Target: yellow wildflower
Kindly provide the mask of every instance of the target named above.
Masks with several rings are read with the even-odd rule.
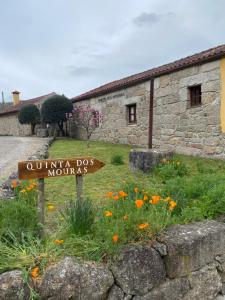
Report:
[[[104,213],[105,217],[110,217],[114,214],[110,211],[105,211]]]

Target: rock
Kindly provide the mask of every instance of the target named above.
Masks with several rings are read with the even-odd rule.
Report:
[[[18,270],[15,270],[0,274],[0,300],[17,300],[22,299],[24,300],[29,299],[29,290],[25,283],[23,281],[22,272]]]
[[[110,289],[107,300],[124,300],[124,297],[125,295],[121,288],[116,285],[112,285],[114,286]]]
[[[57,264],[53,266],[48,268],[44,276],[39,288],[39,292],[42,299],[61,300],[73,299],[86,300],[91,300],[89,299],[97,300],[106,299],[107,297],[108,291],[113,284],[114,281],[111,273],[105,266],[101,265],[91,262],[81,262],[74,258],[66,257],[61,261]]]
[[[161,256],[166,256],[167,254],[167,252],[166,245],[165,245],[161,243],[156,241],[152,246],[156,251],[158,251]]]
[[[165,232],[165,236],[160,240],[167,245],[167,256],[165,256],[164,260],[166,267],[167,275],[171,278],[179,277],[188,275],[191,272],[199,269],[205,265],[213,261],[215,256],[223,253],[225,248],[225,224],[214,221],[207,221],[205,222],[200,222],[193,224],[181,225],[177,225],[170,228]]]
[[[200,300],[204,299],[205,300],[214,300],[221,290],[222,288],[222,284],[220,280],[220,277],[216,269],[216,265],[209,265],[211,266],[207,266],[196,272],[194,272],[188,277],[190,284],[190,291],[181,299],[186,300],[192,300],[190,299]]]
[[[152,170],[163,158],[170,159],[173,157],[173,152],[148,149],[133,149],[130,151],[129,158],[129,167],[131,171],[139,171],[148,172]]]
[[[186,295],[189,290],[189,282],[187,278],[178,278],[180,279],[169,280],[164,283],[162,283],[159,287],[155,288],[149,293],[143,296],[136,296],[132,299],[135,300],[178,300],[182,299]]]
[[[138,245],[123,250],[120,254],[116,261],[112,264],[111,269],[113,273],[115,279],[117,283],[122,289],[126,294],[137,295],[143,295],[147,293],[154,287],[160,284],[164,280],[166,275],[164,266],[163,261],[158,252],[149,245]]]

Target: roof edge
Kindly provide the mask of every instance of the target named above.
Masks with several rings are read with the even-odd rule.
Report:
[[[91,98],[105,95],[105,94],[117,91],[149,80],[164,75],[197,65],[201,65],[201,64],[209,62],[225,57],[225,44],[220,46],[219,46],[203,51],[199,53],[182,58],[173,62],[156,67],[149,70],[125,77],[121,79],[113,81],[82,94],[71,98],[72,103],[88,100]]]

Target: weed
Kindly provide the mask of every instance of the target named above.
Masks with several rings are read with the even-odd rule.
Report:
[[[88,233],[92,230],[92,226],[94,222],[95,215],[93,205],[91,201],[87,198],[86,198],[81,201],[71,202],[70,202],[69,206],[65,209],[64,217],[68,225],[69,231],[70,231],[74,234],[80,235],[84,235]]]
[[[124,164],[123,157],[121,154],[114,154],[111,159],[111,164],[114,165],[123,165]]]

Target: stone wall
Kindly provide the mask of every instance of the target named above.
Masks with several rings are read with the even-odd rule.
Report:
[[[153,128],[153,147],[165,150],[172,150],[179,153],[195,155],[221,157],[225,157],[225,134],[222,133],[220,116],[221,102],[221,60],[215,61],[191,67],[166,75],[154,79],[154,105]],[[115,143],[126,143],[138,146],[147,146],[148,139],[149,104],[150,83],[148,80],[147,82],[99,97],[84,101],[79,102],[75,105],[89,104],[97,108],[103,112],[105,120],[92,137],[93,140],[98,140],[107,141]],[[202,97],[202,105],[195,107],[190,107],[189,94],[188,87],[201,83]],[[126,104],[137,103],[137,124],[133,125],[128,125],[126,115]],[[75,127],[70,127],[71,135],[81,139],[85,138],[83,133]]]
[[[141,84],[112,93],[85,101],[79,102],[74,106],[81,106],[79,105],[89,104],[102,112],[104,120],[100,126],[91,137],[92,140],[98,140],[124,144],[141,145],[146,146],[148,142],[148,130],[149,108],[149,100],[150,82],[146,82]],[[127,105],[135,103],[137,106],[137,124],[128,124]],[[83,139],[85,136],[81,129],[78,130],[75,125],[70,123],[69,128],[70,136]]]
[[[0,117],[0,135],[5,136],[30,136],[31,134],[31,126],[29,125],[23,125],[19,123],[18,118],[18,114],[9,114]]]
[[[39,294],[41,299],[67,300],[71,299],[90,300],[162,300],[207,300],[220,299],[225,293],[225,224],[214,221],[208,221],[185,225],[177,225],[168,229],[157,240],[144,244],[131,245],[124,248],[109,265],[92,262],[86,262],[73,257],[66,257],[54,265],[49,266],[42,277],[30,284]],[[24,300],[29,299],[29,291],[22,279],[22,272],[16,270],[0,274],[0,300],[7,299],[19,299],[19,295],[23,295]]]
[[[224,136],[221,132],[220,111],[221,102],[220,87],[220,61],[218,60],[200,66],[196,66],[166,75],[160,77],[155,79],[154,98],[154,106],[153,145],[159,148],[164,148],[174,150],[179,153],[207,156],[208,155],[214,155],[218,156],[224,154]],[[201,84],[202,96],[202,105],[195,107],[190,107],[188,91],[188,87],[198,84]]]

